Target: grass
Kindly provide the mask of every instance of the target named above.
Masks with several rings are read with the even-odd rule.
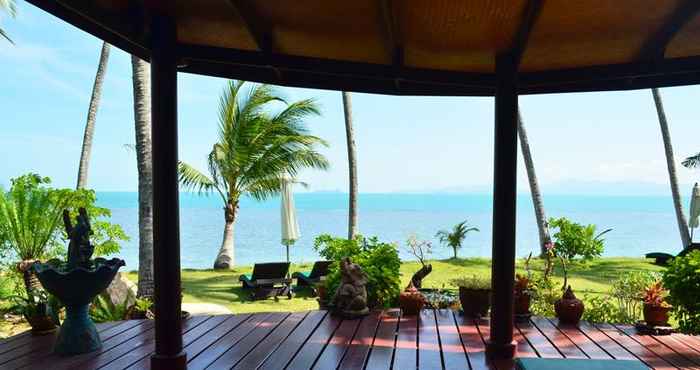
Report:
[[[238,275],[251,272],[253,266],[242,266],[230,271],[196,270],[186,269],[182,271],[183,302],[203,302],[219,304],[225,306],[235,313],[285,311],[301,311],[319,308],[314,297],[310,297],[308,292],[299,292],[292,300],[282,297],[276,302],[272,299],[257,301],[250,301],[238,282]],[[577,293],[587,293],[593,295],[607,293],[610,289],[610,282],[624,273],[635,271],[663,271],[662,267],[651,264],[648,260],[635,258],[603,258],[586,263],[574,263],[569,268],[569,282]],[[433,272],[424,279],[424,287],[455,289],[450,281],[456,277],[475,274],[485,276],[490,273],[490,260],[482,258],[432,260]],[[406,286],[412,274],[420,268],[419,262],[404,262],[401,267],[402,286]],[[292,265],[292,271],[310,271],[311,264]],[[535,259],[531,264],[532,270],[542,271],[543,262]],[[563,282],[561,268],[555,269],[556,281]],[[517,266],[517,273],[525,273],[523,261],[519,260]],[[136,272],[129,272],[126,277],[135,281],[137,277]]]

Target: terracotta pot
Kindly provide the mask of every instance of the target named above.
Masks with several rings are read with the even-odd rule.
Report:
[[[491,304],[490,300],[491,296],[491,289],[472,289],[464,287],[459,287],[459,296],[463,311],[465,316],[478,318],[484,316],[488,313]]]
[[[670,306],[661,306],[649,304],[644,303],[643,312],[644,320],[648,326],[668,326],[669,312],[672,307]]]
[[[25,318],[31,326],[31,331],[32,335],[43,335],[55,332],[58,328],[50,316],[46,315],[36,315],[34,316],[25,316]]]
[[[528,292],[516,292],[514,296],[514,313],[517,315],[526,315],[530,313],[530,305],[531,297]]]
[[[578,325],[584,311],[584,305],[582,301],[576,298],[570,286],[569,286],[563,295],[562,298],[555,302],[554,306],[557,318],[561,324]]]
[[[413,283],[409,283],[409,285],[399,296],[399,305],[402,311],[403,315],[407,316],[410,315],[417,315],[426,303],[426,299],[424,295],[414,287]]]

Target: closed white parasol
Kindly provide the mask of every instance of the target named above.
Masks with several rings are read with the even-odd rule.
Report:
[[[297,220],[293,196],[292,187],[294,182],[290,178],[285,178],[281,193],[281,243],[286,246],[287,262],[290,262],[289,253],[289,246],[295,243],[300,238],[299,226]]]
[[[694,229],[698,227],[700,223],[700,186],[695,182],[692,193],[690,204],[690,213],[689,226],[691,230],[691,241],[692,241]]]

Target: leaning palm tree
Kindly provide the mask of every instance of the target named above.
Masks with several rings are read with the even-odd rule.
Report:
[[[103,42],[97,70],[94,82],[92,93],[90,100],[83,141],[79,166],[77,184],[76,189],[82,189],[87,187],[88,174],[96,117],[102,92],[102,87],[107,65],[109,59],[110,47],[109,43]]]
[[[137,296],[142,297],[151,297],[154,292],[153,267],[153,239],[152,180],[151,143],[150,96],[150,76],[148,63],[132,55],[132,71],[134,110],[135,130],[135,148],[137,159],[138,183],[138,199],[139,211],[138,215],[139,229],[139,263]]]
[[[436,233],[436,237],[440,240],[440,242],[453,249],[454,254],[453,257],[455,260],[458,257],[457,252],[461,247],[464,240],[469,232],[476,231],[478,233],[479,229],[475,227],[470,227],[467,220],[466,220],[455,225],[451,231],[445,230],[441,230]]]
[[[653,87],[652,93],[658,116],[663,141],[668,172],[673,201],[680,235],[683,246],[686,247],[690,245],[690,238],[687,220],[685,216],[681,199],[676,172],[674,156],[668,124],[665,113],[662,100],[658,89]]]
[[[303,100],[287,104],[270,85],[256,85],[244,90],[245,81],[230,81],[221,95],[219,109],[219,130],[218,139],[208,157],[208,176],[186,163],[179,162],[179,179],[185,189],[202,193],[216,192],[223,200],[225,225],[222,243],[214,264],[214,269],[227,269],[234,267],[234,225],[238,212],[241,196],[248,195],[257,200],[264,200],[280,192],[286,174],[294,176],[303,168],[328,169],[328,160],[316,150],[318,146],[327,146],[325,141],[315,136],[309,135],[303,120],[311,115],[319,115],[319,110],[313,100]],[[269,106],[280,104],[285,105],[282,110],[273,114],[267,112]]]
[[[540,254],[544,256],[547,252],[547,244],[551,243],[551,239],[547,223],[542,199],[532,157],[528,138],[520,112],[518,110],[518,132],[522,154],[526,169],[536,218],[536,222],[538,227],[540,246]]]
[[[682,163],[686,168],[696,168],[700,167],[700,153],[698,153],[694,155],[686,158]]]
[[[15,0],[0,0],[0,11],[2,11],[7,12],[13,18],[16,14],[16,7]],[[0,36],[5,39],[11,43],[13,43],[13,42],[7,34],[1,27],[0,29]]]
[[[352,115],[351,97],[349,92],[342,92],[342,97],[344,110],[347,146],[349,174],[349,203],[348,226],[348,239],[354,239],[358,232],[357,199],[357,191],[358,186],[357,181],[357,173],[356,156]]]

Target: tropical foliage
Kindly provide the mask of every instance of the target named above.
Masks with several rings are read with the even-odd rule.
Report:
[[[0,11],[2,11],[7,12],[13,18],[16,14],[16,7],[15,0],[0,0]],[[4,38],[8,41],[12,43],[12,41],[5,31],[0,27],[0,37]]]
[[[565,217],[559,218],[552,218],[548,221],[550,227],[557,230],[553,236],[555,240],[553,252],[556,256],[569,260],[579,257],[586,260],[601,256],[604,249],[604,239],[601,237],[613,229],[607,229],[598,233],[596,225],[591,224],[585,225],[573,222]]]
[[[378,238],[374,237],[368,238],[358,235],[353,239],[336,238],[329,235],[320,235],[315,239],[314,248],[325,259],[336,262],[331,265],[329,274],[325,280],[325,284],[328,292],[335,292],[340,282],[340,273],[337,261],[345,257],[350,257],[352,261],[360,266],[367,276],[368,280],[367,286],[368,302],[369,307],[391,307],[395,305],[400,291],[400,275],[399,271],[401,264],[398,253],[397,246],[393,244],[379,242]]]
[[[462,244],[468,233],[474,231],[478,232],[480,230],[475,227],[470,227],[467,220],[466,220],[455,225],[451,231],[445,230],[441,230],[436,233],[436,237],[445,245],[453,249],[453,258],[458,258],[457,252],[462,246]]]
[[[217,192],[224,204],[225,228],[222,244],[214,268],[231,268],[234,264],[233,226],[238,212],[240,198],[246,194],[257,200],[263,200],[279,193],[287,175],[294,177],[304,168],[327,169],[329,165],[325,157],[317,151],[319,146],[327,146],[326,142],[320,138],[309,134],[304,122],[309,116],[320,114],[316,103],[309,99],[287,103],[272,86],[257,84],[245,89],[246,83],[242,81],[230,81],[222,93],[219,106],[219,132],[218,139],[208,157],[208,176],[183,161],[179,165],[179,179],[185,189],[202,193]],[[270,108],[281,105],[283,109],[270,114]]]
[[[700,333],[700,251],[691,251],[687,256],[674,258],[663,275],[663,285],[669,291],[668,302],[674,307],[673,309],[680,328],[683,332],[696,334]]]

